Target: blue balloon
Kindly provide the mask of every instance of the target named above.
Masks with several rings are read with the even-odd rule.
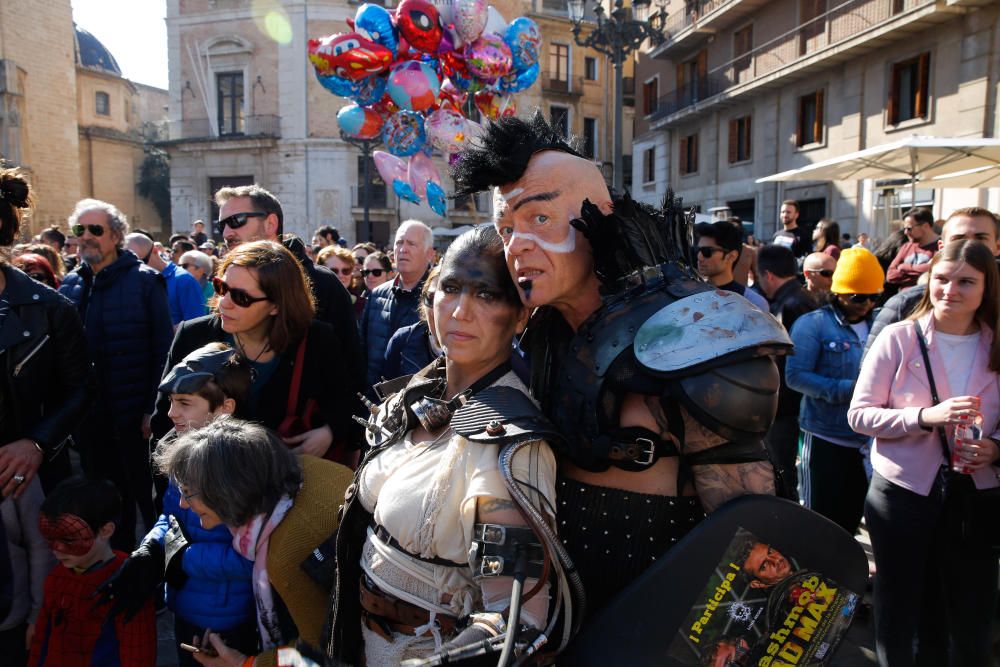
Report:
[[[347,79],[333,75],[325,76],[317,74],[317,78],[324,88],[335,95],[343,97],[349,97],[355,94],[356,89],[353,82]]]
[[[537,24],[531,19],[524,17],[518,17],[509,24],[503,36],[504,41],[510,49],[512,54],[512,67],[514,71],[521,72],[526,70],[539,62],[539,54],[541,43],[541,33]]]
[[[414,192],[410,184],[402,180],[397,179],[392,182],[393,190],[398,197],[415,204],[420,204],[422,199]]]
[[[377,103],[383,98],[387,88],[387,78],[379,76],[372,76],[357,82],[353,84],[355,92],[349,98],[360,106],[368,106]]]
[[[395,59],[399,43],[397,30],[392,21],[390,13],[382,6],[366,3],[358,8],[355,18],[355,27],[365,31],[371,37],[373,41],[389,49]]]
[[[386,120],[382,130],[382,139],[391,154],[401,157],[411,156],[422,148],[426,139],[422,114],[405,110],[396,112]]]
[[[431,209],[440,216],[445,216],[446,212],[446,198],[445,193],[442,187],[433,181],[429,181],[427,184],[426,196]]]
[[[497,81],[496,87],[499,93],[506,94],[517,93],[533,85],[537,79],[540,69],[540,64],[536,63],[521,73],[513,73],[503,77]]]

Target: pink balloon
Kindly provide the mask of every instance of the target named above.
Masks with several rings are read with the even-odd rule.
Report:
[[[425,133],[428,141],[436,148],[445,154],[458,153],[465,144],[465,119],[462,115],[443,108],[429,114],[425,120]]]
[[[486,0],[457,0],[454,9],[454,20],[455,30],[464,42],[471,42],[477,39],[482,33],[486,25],[488,16],[488,4]]]
[[[421,197],[426,197],[428,183],[435,183],[441,187],[441,179],[439,171],[427,154],[421,151],[412,156],[409,161],[408,178],[410,184],[414,191]]]
[[[465,53],[466,63],[470,72],[479,79],[490,84],[510,71],[512,64],[512,55],[509,47],[498,35],[485,33],[476,40],[465,47]]]
[[[384,151],[373,151],[372,157],[378,172],[385,183],[391,187],[396,180],[407,182],[408,168],[407,161],[401,158]]]

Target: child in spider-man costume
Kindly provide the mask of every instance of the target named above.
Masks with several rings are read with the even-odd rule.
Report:
[[[74,667],[96,665],[122,667],[150,667],[156,663],[156,629],[152,598],[131,618],[109,617],[109,604],[95,606],[95,591],[125,560],[126,554],[111,549],[109,540],[114,531],[121,504],[117,491],[109,482],[72,478],[58,485],[42,504],[39,522],[41,532],[60,565],[54,568],[45,581],[44,601],[34,631],[29,666]]]

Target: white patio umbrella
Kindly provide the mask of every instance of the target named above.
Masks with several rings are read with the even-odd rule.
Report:
[[[985,188],[1000,187],[1000,166],[994,166],[962,171],[933,177],[923,184],[935,188]]]
[[[951,179],[934,180],[934,177],[980,169],[997,171],[1000,166],[1000,139],[984,138],[946,138],[915,136],[847,154],[759,179],[757,183],[781,181],[819,181],[908,178],[914,194],[918,181],[925,187],[990,187],[987,185],[965,185]]]

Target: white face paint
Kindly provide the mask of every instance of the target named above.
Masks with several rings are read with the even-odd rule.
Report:
[[[516,240],[530,241],[546,251],[556,253],[561,253],[565,254],[574,252],[576,248],[577,232],[576,228],[570,227],[568,235],[562,242],[554,243],[544,240],[536,235],[528,233],[520,233],[516,232],[511,235],[505,245],[509,248],[512,243]]]
[[[501,198],[502,197],[504,201],[508,201],[524,192],[524,188],[515,188],[505,193],[498,190],[497,191]]]

